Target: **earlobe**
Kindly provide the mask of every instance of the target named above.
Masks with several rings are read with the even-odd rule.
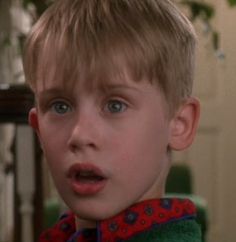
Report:
[[[38,116],[37,111],[35,107],[31,109],[28,116],[28,121],[30,125],[37,133],[39,136],[39,131]]]
[[[178,111],[175,115],[171,121],[170,126],[170,134],[169,147],[174,150],[183,150],[188,147],[190,146],[194,139],[196,132],[198,124],[200,113],[200,104],[198,100],[194,98],[189,98],[186,102],[182,104]]]

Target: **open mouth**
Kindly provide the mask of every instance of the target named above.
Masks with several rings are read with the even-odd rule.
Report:
[[[75,164],[71,166],[69,170],[67,175],[69,183],[72,189],[76,194],[83,195],[93,195],[97,193],[103,189],[106,184],[107,179],[101,170],[97,167],[91,164],[85,163],[87,164],[82,163],[84,164],[78,163],[80,164]]]
[[[96,174],[92,171],[79,171],[78,173],[77,171],[75,175],[74,173],[74,179],[79,182],[84,183],[94,183],[99,182],[105,179],[105,178],[101,176]]]

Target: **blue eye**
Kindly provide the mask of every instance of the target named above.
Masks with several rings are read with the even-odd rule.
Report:
[[[117,113],[124,112],[126,110],[127,106],[124,102],[117,100],[110,100],[107,104],[106,108],[108,112],[109,111],[111,113]]]
[[[57,101],[55,102],[51,105],[52,110],[56,113],[59,114],[64,114],[71,111],[71,107],[65,102],[61,101]]]

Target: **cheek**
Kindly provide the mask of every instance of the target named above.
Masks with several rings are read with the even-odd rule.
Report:
[[[123,166],[126,169],[130,171],[134,171],[134,168],[142,171],[142,169],[148,166],[152,166],[155,169],[157,169],[161,161],[163,161],[167,155],[168,138],[168,134],[167,129],[163,128],[163,126],[157,126],[154,124],[143,127],[135,127],[126,132],[125,137],[121,137],[115,144],[116,150],[114,151],[118,159],[117,163],[120,164],[117,168],[122,169],[119,167]],[[117,153],[119,150],[119,155]]]
[[[49,166],[52,171],[53,172],[59,168],[58,164],[65,153],[66,146],[65,141],[65,134],[63,129],[59,129],[55,127],[51,126],[50,126],[46,123],[41,123],[40,127],[40,141],[43,152],[47,162]]]
[[[40,135],[40,139],[43,146],[46,149],[50,148],[51,149],[55,149],[59,151],[61,151],[57,149],[61,146],[61,148],[66,145],[65,144],[69,132],[64,131],[69,129],[65,127],[65,125],[58,122],[52,122],[47,120],[47,118],[43,118],[39,124]]]
[[[165,124],[166,123],[157,123],[160,121],[153,119],[149,119],[144,125],[134,128],[133,134],[130,134],[131,137],[133,137],[129,144],[128,145],[134,149],[140,155],[147,155],[147,156],[155,154],[159,154],[165,153],[168,143],[168,129]]]

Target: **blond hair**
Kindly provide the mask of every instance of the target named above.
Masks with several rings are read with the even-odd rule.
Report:
[[[183,100],[191,95],[192,89],[196,38],[192,25],[184,15],[168,0],[58,0],[47,9],[33,28],[26,42],[24,61],[24,65],[26,80],[35,91],[37,81],[47,82],[49,71],[53,72],[54,78],[60,78],[66,83],[80,79],[86,80],[85,84],[90,85],[96,81],[108,81],[126,70],[135,81],[146,79],[152,83],[156,82],[166,98],[171,110],[175,109]]]

